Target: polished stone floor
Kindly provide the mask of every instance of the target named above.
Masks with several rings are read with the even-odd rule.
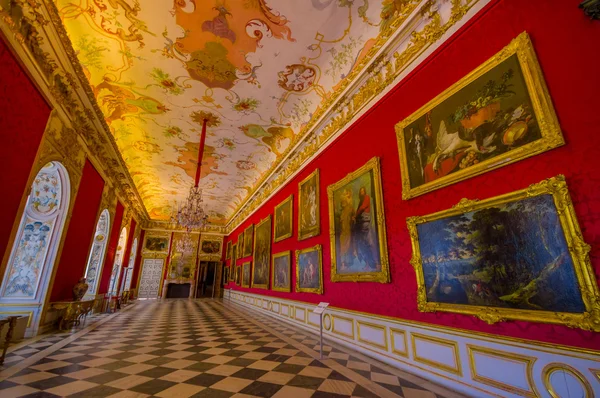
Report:
[[[271,318],[234,305],[215,300],[170,300],[166,301],[140,301],[115,314],[92,317],[83,329],[39,337],[11,348],[4,367],[0,369],[0,397],[52,397],[59,396],[82,397],[253,397],[354,397],[457,398],[461,395],[337,345],[329,343],[325,345],[326,359],[319,360],[316,336]]]

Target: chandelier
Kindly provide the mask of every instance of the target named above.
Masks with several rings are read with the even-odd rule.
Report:
[[[200,140],[197,165],[194,185],[190,187],[190,191],[186,200],[182,205],[177,206],[177,212],[172,215],[171,220],[177,226],[186,229],[189,233],[194,229],[202,228],[206,223],[208,216],[203,207],[202,189],[199,186],[206,133],[207,126],[211,127],[220,125],[220,119],[215,115],[209,112],[200,111],[192,113],[192,119],[197,122],[202,121],[202,131]]]

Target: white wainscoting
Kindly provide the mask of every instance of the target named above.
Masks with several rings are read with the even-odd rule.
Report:
[[[324,334],[326,338],[354,349],[381,361],[458,391],[477,397],[503,397],[586,398],[600,397],[600,351],[556,348],[549,344],[537,343],[482,334],[465,332],[433,325],[428,325],[329,307],[323,315]],[[242,292],[226,290],[224,301],[242,305],[313,332],[318,332],[319,317],[312,313],[313,304]]]

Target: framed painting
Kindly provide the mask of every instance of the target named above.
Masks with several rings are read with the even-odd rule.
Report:
[[[308,292],[312,293],[323,294],[323,283],[322,260],[322,248],[320,244],[315,246],[300,250],[296,250],[296,292]]]
[[[589,256],[590,246],[584,243],[564,177],[558,176],[532,185],[526,189],[481,201],[464,199],[451,209],[422,217],[412,217],[407,220],[413,251],[412,264],[416,271],[418,286],[418,309],[425,312],[443,311],[474,315],[490,324],[508,319],[553,323],[600,332],[600,316],[596,301],[600,294]]]
[[[291,292],[291,258],[290,251],[284,251],[273,255],[272,261],[271,286],[274,291]]]
[[[232,241],[228,241],[226,247],[226,258],[224,259],[228,260],[231,259],[232,251]]]
[[[278,242],[288,238],[292,236],[293,232],[293,195],[291,195],[275,207],[274,212],[274,242]]]
[[[229,273],[230,267],[224,267],[223,270],[223,280],[222,284],[224,285],[228,283],[229,281]]]
[[[217,239],[202,236],[200,243],[200,248],[201,254],[204,254],[216,256],[221,256],[221,249],[222,241]]]
[[[463,180],[540,153],[564,144],[562,133],[537,59],[528,35],[524,32],[497,54],[411,115],[396,125],[396,130],[400,159],[403,199],[408,199]]]
[[[242,286],[242,266],[236,266],[236,282],[235,282],[238,286]]]
[[[319,190],[319,169],[316,170],[299,183],[299,196],[298,200],[299,202],[298,209],[299,214],[298,219],[298,240],[306,239],[320,234],[320,208],[319,201],[320,197]]]
[[[244,257],[244,232],[243,232],[239,234],[237,240],[237,244],[238,252],[237,250],[238,259]]]
[[[230,264],[234,266],[236,265],[237,257],[237,244],[233,244],[232,247],[232,254]]]
[[[254,252],[254,265],[252,268],[252,287],[268,289],[270,264],[271,242],[271,227],[272,229],[271,214],[258,223],[255,229]]]
[[[385,221],[382,195],[380,163],[379,158],[374,157],[361,167],[336,183],[329,186],[327,190],[328,195],[331,254],[331,281],[335,282],[346,281],[362,281],[388,283],[390,280]]]
[[[243,242],[244,240],[243,247],[243,257],[251,256],[252,254],[253,235],[254,233],[254,226],[255,225],[251,224],[244,230],[243,237]]]
[[[251,273],[251,262],[247,261],[249,262],[244,262],[242,265],[242,281],[241,286],[244,287],[248,288],[250,287]]]
[[[169,246],[171,235],[170,233],[167,235],[157,235],[151,234],[146,235],[144,242],[143,249],[143,253],[160,253],[167,254],[169,250]]]

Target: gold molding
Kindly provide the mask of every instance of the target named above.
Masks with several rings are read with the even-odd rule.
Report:
[[[354,320],[353,318],[349,318],[337,315],[338,314],[331,314],[332,321],[331,332],[338,335],[349,338],[353,340],[355,339],[355,329]],[[338,330],[336,330],[335,325],[335,319],[339,319],[350,323],[351,327],[351,333],[349,334],[345,332]]]
[[[274,224],[273,243],[279,242],[286,239],[291,237],[293,234],[293,194],[292,194],[275,206],[273,214],[274,216]],[[291,208],[290,212],[289,225],[289,230],[290,232],[279,237],[276,237],[277,223],[278,222],[277,215],[277,210],[285,205],[289,205]]]
[[[600,332],[600,293],[593,268],[589,256],[590,246],[584,242],[564,176],[559,175],[529,186],[528,188],[480,201],[464,199],[450,209],[427,215],[407,218],[407,224],[412,245],[413,256],[410,262],[415,270],[417,279],[418,309],[422,312],[432,312],[441,311],[472,315],[490,324],[506,320],[519,320],[560,324],[589,331]],[[559,220],[563,230],[586,311],[582,313],[561,313],[548,311],[490,307],[430,302],[427,299],[417,225],[420,224],[495,206],[541,195],[552,195]]]
[[[294,306],[294,315],[293,319],[297,321],[301,321],[303,323],[307,323],[308,312],[307,308],[304,307]],[[301,310],[304,314],[303,318],[301,319],[297,317],[297,310]]]
[[[295,251],[295,259],[296,281],[295,292],[306,292],[310,293],[323,294],[323,276],[322,253],[322,247],[319,243],[318,245]],[[319,287],[315,288],[300,288],[300,275],[299,258],[301,254],[313,252],[314,251],[318,251],[318,257]]]
[[[332,327],[332,318],[330,314],[328,313],[327,313],[323,315],[323,328],[327,331],[331,331]]]
[[[533,366],[538,358],[519,354],[497,350],[486,347],[482,347],[467,343],[466,346],[469,359],[471,376],[472,380],[521,396],[533,398],[539,397],[540,395],[536,388],[533,376]],[[526,379],[530,390],[525,390],[521,388],[484,376],[478,374],[475,359],[475,352],[490,357],[494,357],[525,365]]]
[[[269,283],[270,275],[267,275],[266,282],[265,284],[254,284],[254,275],[257,263],[257,250],[256,246],[258,242],[258,240],[256,236],[257,232],[256,231],[264,224],[268,222],[270,225],[271,221],[271,216],[270,214],[259,222],[254,230],[254,243],[253,252],[253,263],[251,281],[251,287],[254,288],[269,289]],[[267,266],[267,273],[270,273],[271,263],[270,259],[271,255],[271,244],[272,224],[269,227],[269,238],[267,239],[267,243],[269,246],[267,252],[268,252],[269,260]]]
[[[297,221],[298,225],[297,236],[297,240],[299,241],[320,235],[320,228],[321,224],[320,215],[320,176],[319,169],[317,168],[305,178],[298,183],[298,204]],[[314,177],[316,181],[316,203],[315,201],[316,209],[316,216],[317,222],[316,226],[302,230],[301,224],[302,216],[302,187]]]
[[[462,368],[458,344],[456,341],[449,340],[425,335],[418,333],[410,333],[413,356],[413,360],[424,364],[462,377]],[[452,349],[455,366],[453,367],[443,363],[419,356],[417,350],[416,341],[417,339],[431,343],[444,346]]]
[[[276,291],[287,292],[291,292],[291,254],[290,250],[285,251],[273,254],[271,260],[271,290]],[[288,288],[275,287],[275,259],[283,257],[288,257]]]
[[[356,319],[357,333],[357,341],[374,347],[378,349],[382,349],[388,351],[389,348],[387,336],[387,327],[383,325],[379,325],[372,323]],[[361,335],[361,325],[369,327],[373,329],[378,329],[382,331],[384,342],[385,343],[381,344],[371,341],[363,339]]]
[[[591,398],[595,397],[593,389],[585,377],[576,369],[566,364],[553,362],[546,365],[542,371],[542,378],[544,386],[552,398],[562,398],[554,389],[550,381],[551,374],[557,371],[562,371],[570,374],[580,381],[585,394],[582,398]]]
[[[365,164],[337,182],[327,186],[329,217],[330,252],[331,262],[331,271],[330,280],[333,282],[371,282],[390,283],[389,259],[388,255],[385,216],[381,178],[381,170],[379,157],[373,157]],[[375,272],[358,272],[347,274],[337,272],[338,259],[336,254],[337,248],[335,232],[335,220],[334,193],[338,190],[357,178],[372,171],[373,179],[373,190],[375,194],[373,202],[376,211],[375,228],[377,229],[378,243],[381,271]]]
[[[407,333],[406,331],[390,327],[389,330],[390,330],[391,350],[392,353],[402,356],[406,358],[409,358],[408,346]],[[395,339],[394,334],[397,334],[402,335],[402,338],[404,342],[404,352],[396,350],[395,343]]]

